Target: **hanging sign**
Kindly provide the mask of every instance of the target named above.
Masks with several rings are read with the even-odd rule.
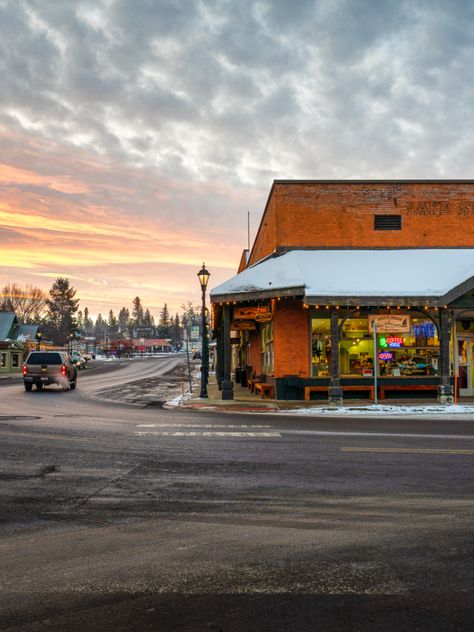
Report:
[[[233,330],[240,331],[244,331],[255,330],[256,328],[256,324],[254,321],[248,320],[250,321],[241,320],[239,321],[232,321],[231,325],[231,329]]]
[[[255,319],[256,322],[264,323],[272,320],[272,315],[269,311],[265,313],[260,313],[256,314]]]
[[[237,307],[233,309],[233,319],[237,320],[242,319],[256,319],[257,315],[268,314],[270,313],[267,306],[249,306],[247,307]]]
[[[368,322],[369,332],[373,333],[374,329],[373,325],[375,320],[377,327],[378,332],[409,333],[411,325],[410,320],[410,316],[405,314],[393,314],[375,315],[368,315]]]

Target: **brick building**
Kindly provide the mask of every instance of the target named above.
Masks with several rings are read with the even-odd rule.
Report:
[[[438,395],[440,401],[452,401],[453,396],[474,396],[474,181],[274,181],[253,246],[242,255],[237,275],[211,291],[214,331],[217,341],[217,374],[223,398],[231,398],[234,368],[238,379],[243,375],[266,387],[260,390],[279,399],[327,398],[335,404],[348,397],[374,397],[376,387],[378,398]]]

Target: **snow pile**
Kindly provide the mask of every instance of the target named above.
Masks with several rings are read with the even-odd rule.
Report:
[[[182,405],[185,402],[191,399],[191,394],[188,392],[183,395],[179,395],[168,401],[167,401],[165,405],[171,407],[178,407]]]
[[[408,406],[402,405],[398,406],[394,405],[378,405],[335,407],[311,407],[296,409],[291,413],[312,415],[311,414],[334,416],[384,416],[388,415],[392,416],[437,415],[447,416],[465,414],[474,415],[474,405],[464,405],[454,404],[452,405],[416,405]]]

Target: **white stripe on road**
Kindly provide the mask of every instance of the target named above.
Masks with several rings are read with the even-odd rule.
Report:
[[[266,437],[281,438],[281,434],[276,432],[230,432],[208,431],[201,432],[199,431],[136,431],[133,433],[137,436],[162,436],[185,437],[236,437],[253,438]]]
[[[217,428],[240,429],[269,429],[272,427],[269,425],[254,425],[256,424],[249,425],[241,424],[237,425],[227,424],[139,424],[135,426],[138,428],[203,428],[210,429]]]

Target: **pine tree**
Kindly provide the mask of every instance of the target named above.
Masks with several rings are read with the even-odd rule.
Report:
[[[134,327],[139,327],[143,325],[144,312],[143,307],[141,303],[141,300],[138,296],[133,299],[132,318]]]
[[[107,323],[100,313],[97,316],[94,327],[94,332],[96,336],[104,336],[107,332]]]
[[[179,315],[176,313],[174,320],[172,329],[171,342],[172,346],[177,350],[181,349],[182,345],[182,340],[180,322]]]
[[[118,321],[119,331],[122,338],[127,338],[130,334],[129,330],[130,328],[130,313],[128,309],[124,307],[122,307],[119,313],[118,317]]]
[[[52,286],[49,292],[50,297],[46,302],[47,306],[46,329],[47,335],[52,338],[53,342],[60,345],[65,345],[70,334],[74,333],[77,329],[76,314],[78,307],[79,299],[75,299],[76,291],[72,286],[71,288],[68,278],[58,277]]]
[[[110,310],[109,313],[108,320],[107,324],[108,334],[111,338],[115,338],[117,336],[119,327],[118,325],[118,321],[114,314],[113,310]]]
[[[83,320],[83,329],[85,333],[92,333],[94,326],[92,319],[90,317],[88,308],[87,305],[84,309]]]
[[[165,303],[160,313],[160,317],[158,327],[158,336],[162,338],[168,338],[172,335],[170,329],[171,323],[168,308],[166,303]]]

